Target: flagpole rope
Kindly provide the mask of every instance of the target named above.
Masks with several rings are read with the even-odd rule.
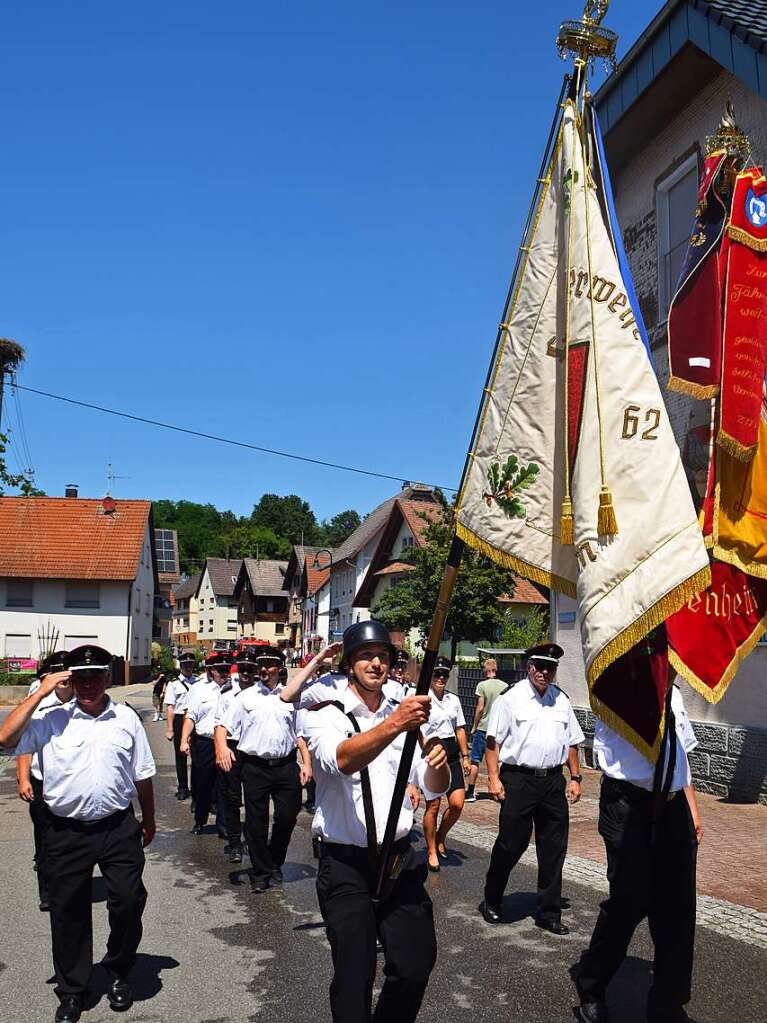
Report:
[[[564,468],[564,491],[560,515],[559,541],[562,546],[574,545],[574,523],[572,501],[570,488],[569,435],[569,356],[571,337],[571,292],[573,207],[575,192],[575,179],[574,160],[571,160],[570,197],[568,216],[568,229],[565,292],[565,330],[564,349],[563,442]],[[580,87],[581,63],[576,61],[576,73],[575,92],[576,98]],[[574,156],[576,144],[576,125],[574,116],[573,123],[572,152]]]
[[[599,357],[596,324],[593,277],[590,223],[589,184],[590,170],[587,162],[584,123],[587,76],[584,72],[584,82],[583,97],[580,101],[580,109],[576,106],[576,112],[580,120],[579,129],[582,162],[584,179],[583,183],[588,271],[592,350],[593,357],[600,468],[600,488],[597,529],[598,535],[614,535],[619,532],[611,493],[605,481],[603,425],[601,407],[599,370]],[[576,104],[580,97],[576,92]]]

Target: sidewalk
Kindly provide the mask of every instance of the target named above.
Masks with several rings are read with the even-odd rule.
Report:
[[[697,881],[698,893],[762,912],[767,912],[767,875],[762,869],[767,831],[767,806],[759,804],[729,804],[714,796],[698,794],[697,799],[704,829],[704,837],[699,850]],[[583,767],[583,794],[579,803],[572,807],[568,855],[606,864],[603,842],[597,830],[600,772]],[[460,821],[497,831],[498,806],[487,796],[487,780],[483,765],[477,789],[478,802],[466,804]]]

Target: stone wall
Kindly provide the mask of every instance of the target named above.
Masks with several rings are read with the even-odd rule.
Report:
[[[767,730],[692,721],[699,745],[689,756],[694,785],[697,791],[718,796],[731,802],[760,803],[767,804]],[[582,708],[575,708],[575,713],[586,736],[582,759],[589,766],[594,767],[592,746],[595,720],[592,711]]]

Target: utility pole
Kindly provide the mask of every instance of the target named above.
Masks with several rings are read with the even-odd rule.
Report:
[[[24,360],[25,352],[21,345],[10,339],[0,338],[0,434],[2,431],[2,419],[4,388],[5,379],[6,375],[11,376],[15,371],[19,364]]]

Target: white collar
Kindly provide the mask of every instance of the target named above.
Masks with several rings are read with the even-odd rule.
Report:
[[[110,696],[106,694],[106,703],[104,708],[101,713],[97,715],[93,715],[82,709],[75,698],[68,703],[61,705],[71,710],[73,717],[78,717],[83,719],[92,720],[100,719],[110,713],[115,716],[114,702]]]

